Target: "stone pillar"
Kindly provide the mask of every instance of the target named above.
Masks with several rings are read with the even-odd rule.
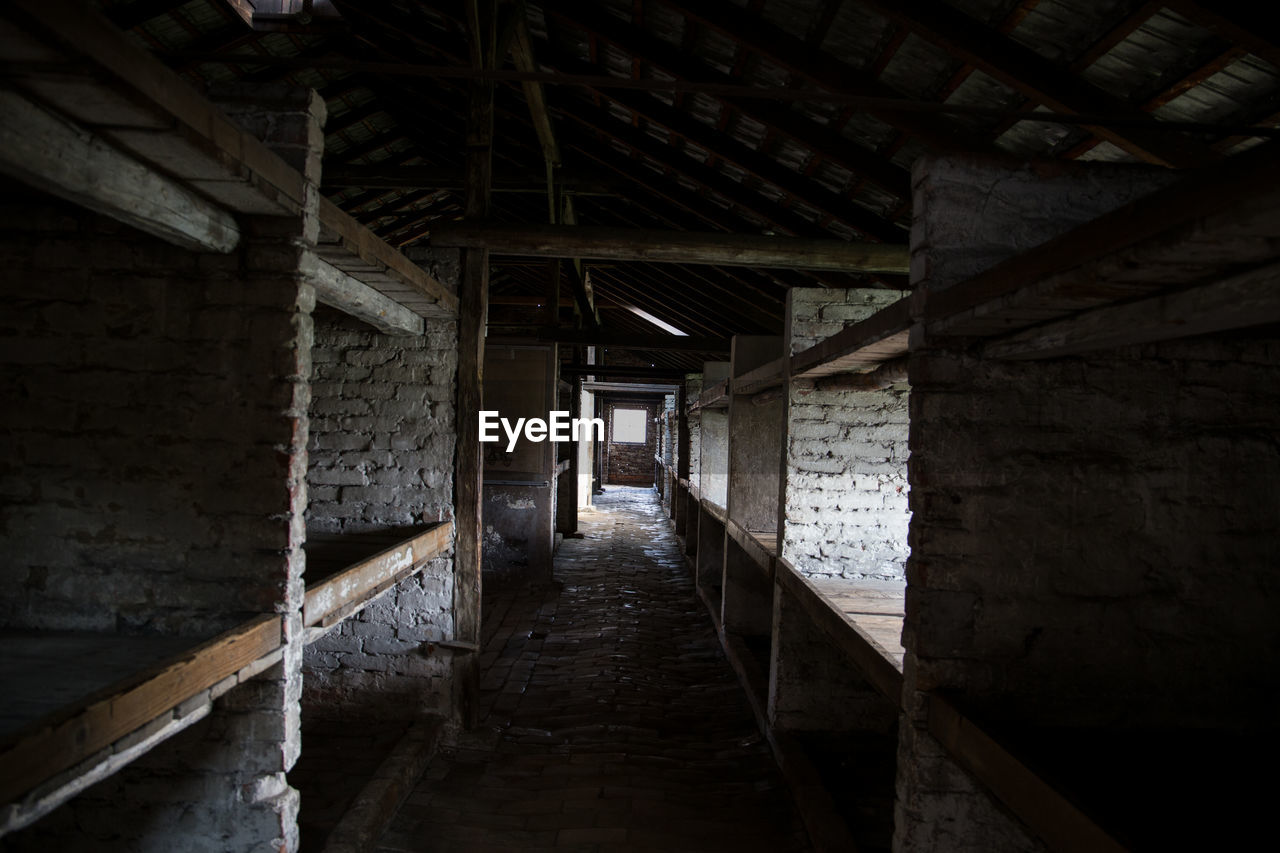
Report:
[[[980,723],[1042,724],[1055,717],[1088,719],[1072,708],[1103,705],[1126,692],[1122,655],[1130,616],[1121,616],[1148,588],[1132,571],[1151,558],[1126,552],[1142,516],[1153,482],[1136,473],[1116,477],[1132,444],[1115,443],[1122,425],[1155,398],[1142,382],[1126,390],[1122,380],[1110,387],[1089,364],[1077,360],[1018,364],[985,362],[968,355],[963,341],[932,340],[918,327],[910,356],[910,547],[905,627],[904,716],[900,730],[895,850],[989,853],[1043,849],[1039,841],[941,748],[927,730],[927,696],[944,690]],[[1081,164],[1028,164],[962,157],[922,159],[915,165],[912,282],[927,297],[1169,182],[1171,174],[1147,168]],[[1085,583],[1095,548],[1114,557],[1100,561],[1116,584]],[[1142,397],[1136,406],[1122,401],[1131,393]],[[1128,442],[1147,439],[1141,432],[1129,434]],[[1097,491],[1099,476],[1113,484]]]
[[[19,505],[4,506],[5,566],[5,589],[22,590],[19,599],[5,598],[3,621],[13,627],[189,638],[192,645],[266,613],[280,616],[284,643],[279,662],[215,700],[210,714],[8,842],[15,848],[171,851],[296,850],[298,798],[285,779],[299,752],[302,579],[313,292],[299,270],[319,231],[315,204],[324,106],[313,93],[270,91],[263,104],[237,99],[229,111],[286,149],[309,175],[308,203],[293,216],[242,218],[242,243],[228,256],[190,252],[44,196],[6,199],[5,277],[7,361],[24,369],[0,371],[9,419],[4,441],[19,464],[9,481],[28,484]]]

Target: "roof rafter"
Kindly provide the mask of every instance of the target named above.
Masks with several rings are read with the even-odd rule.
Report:
[[[962,12],[937,0],[859,0],[864,4],[976,67],[995,79],[1059,112],[1114,116],[1120,118],[1149,118],[1108,93],[1059,68],[1035,52],[989,28]],[[1146,130],[1091,126],[1094,133],[1148,162],[1174,167],[1204,165],[1218,159],[1216,153],[1201,144]]]
[[[725,107],[743,114],[789,137],[815,152],[872,181],[885,190],[901,198],[909,198],[910,178],[907,170],[791,110],[743,97],[715,96]],[[548,9],[547,13],[613,44],[620,49],[683,80],[695,83],[737,84],[732,78],[688,59],[676,49],[657,38],[627,26],[607,15],[585,6],[576,6],[570,11]]]
[[[801,40],[721,0],[663,0],[667,5],[677,10],[689,20],[716,31],[794,74],[831,91],[871,97],[900,98],[905,96],[877,79],[815,49]],[[890,126],[919,137],[936,150],[992,150],[989,144],[970,136],[968,131],[960,125],[928,115],[870,109],[869,113]]]

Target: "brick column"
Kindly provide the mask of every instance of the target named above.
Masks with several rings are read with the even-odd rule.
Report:
[[[1094,467],[1093,440],[1069,425],[1071,408],[1081,416],[1103,401],[1087,391],[1089,370],[1078,362],[1051,366],[984,362],[968,355],[962,341],[931,340],[917,329],[910,361],[910,547],[904,642],[904,716],[900,730],[895,850],[994,853],[1043,849],[1039,841],[941,748],[927,730],[926,699],[931,691],[947,691],[986,723],[1012,712],[1013,696],[1042,696],[1068,705],[1075,701],[1060,689],[1082,658],[1111,654],[1112,644],[1092,629],[1081,635],[1067,625],[1089,621],[1070,595],[1045,608],[1041,596],[1061,581],[1051,565],[1079,550],[1083,541],[1111,536],[1085,521],[1062,518],[1059,498],[1087,481],[1069,471]],[[1173,180],[1168,172],[1138,167],[1078,164],[1023,164],[989,158],[922,158],[914,172],[914,220],[911,239],[913,284],[931,293],[948,287]],[[1066,465],[1045,465],[1033,445]],[[1116,686],[1106,679],[1095,686],[1103,694]],[[1044,657],[1046,646],[1061,652]],[[1044,722],[1028,715],[1021,723]]]

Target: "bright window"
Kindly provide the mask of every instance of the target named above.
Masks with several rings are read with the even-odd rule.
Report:
[[[620,443],[631,443],[642,444],[646,442],[647,434],[648,412],[642,409],[623,409],[619,408],[614,410],[612,424],[612,441]]]

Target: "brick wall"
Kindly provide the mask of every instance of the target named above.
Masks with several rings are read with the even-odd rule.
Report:
[[[208,637],[261,613],[282,613],[290,642],[300,628],[302,523],[312,292],[295,274],[304,225],[296,220],[242,220],[243,248],[225,257],[187,252],[101,217],[6,184],[0,194],[4,304],[0,353],[0,432],[6,449],[0,475],[0,537],[6,557],[1,569],[0,623],[6,627]],[[210,716],[9,841],[15,849],[172,849],[172,834],[180,829],[193,850],[272,844],[290,850],[296,843],[296,796],[284,779],[298,752],[297,673],[279,665],[220,699]]]
[[[661,412],[663,431],[663,445],[662,456],[668,467],[674,470],[677,463],[677,443],[676,439],[677,421],[675,416],[676,402],[675,395],[668,395],[664,398]]]
[[[789,391],[786,460],[785,516],[782,555],[803,574],[857,578],[904,579],[909,514],[907,478],[908,432],[908,391],[820,391],[793,382]],[[789,291],[790,354],[797,353],[901,298],[897,291],[854,289],[793,289]]]
[[[689,476],[690,484],[697,487],[699,483],[701,432],[700,416],[696,412],[688,417],[689,443]],[[702,380],[700,374],[688,374],[685,381],[687,402],[691,403],[699,398],[702,390]]]
[[[612,401],[606,404],[604,414],[606,434],[603,463],[605,484],[653,485],[654,459],[659,438],[659,427],[652,422],[658,409],[658,403],[650,401]],[[644,411],[647,423],[646,440],[643,445],[613,442],[613,418],[615,409],[638,409]]]
[[[455,431],[456,324],[452,320],[429,319],[421,337],[387,336],[340,315],[326,314],[316,325],[311,413],[308,532],[352,535],[373,531],[402,531],[407,535],[420,524],[451,519]],[[319,717],[412,717],[425,712],[448,714],[452,670],[449,652],[432,648],[431,642],[452,638],[452,550],[308,647],[304,658],[307,714]]]
[[[1217,620],[1195,602],[1199,582],[1213,575],[1215,559],[1233,565],[1252,548],[1211,530],[1189,473],[1216,468],[1213,478],[1247,476],[1234,461],[1197,455],[1200,428],[1183,422],[1182,407],[1199,396],[1222,399],[1209,379],[1191,384],[1182,377],[1215,372],[1230,385],[1237,380],[1226,351],[1210,348],[1180,366],[1179,345],[1020,365],[984,362],[918,335],[911,359],[911,556],[908,563],[904,716],[900,737],[895,850],[1016,851],[1042,849],[1038,841],[945,753],[925,729],[924,698],[932,690],[954,690],[979,721],[1001,720],[1033,725],[1098,723],[1111,710],[1135,723],[1150,714],[1189,721],[1204,705],[1191,683],[1210,674],[1202,656],[1251,631],[1202,634]],[[924,159],[916,164],[911,276],[918,287],[944,288],[1171,181],[1168,171],[1090,164],[1019,165],[978,158]],[[1212,502],[1243,511],[1243,491],[1212,489]],[[1231,443],[1225,421],[1201,434]],[[1162,709],[1163,699],[1194,700]],[[1205,550],[1203,536],[1219,544]]]

